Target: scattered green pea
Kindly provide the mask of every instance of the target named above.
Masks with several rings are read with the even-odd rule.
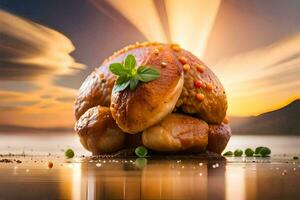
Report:
[[[239,157],[243,155],[243,151],[240,149],[236,149],[234,152],[234,156]]]
[[[247,148],[245,151],[245,155],[248,157],[252,157],[254,155],[254,151],[250,148]]]
[[[294,156],[293,158],[294,160],[298,160],[300,158],[298,156]]]
[[[223,156],[232,156],[233,154],[233,152],[232,151],[228,151],[224,153]]]
[[[261,148],[261,149],[259,153],[259,155],[260,153],[262,157],[266,157],[270,155],[271,153],[271,152],[270,148],[266,147],[265,147]]]
[[[140,169],[142,169],[146,166],[148,161],[147,160],[146,158],[137,158],[135,161],[135,166]]]
[[[255,150],[255,154],[260,154],[261,149],[265,147],[259,146],[261,147],[257,147]]]
[[[65,152],[65,156],[68,158],[73,158],[74,156],[75,155],[73,150],[71,149],[67,149]]]
[[[145,157],[147,155],[148,151],[144,146],[140,146],[135,149],[135,154],[139,157]]]

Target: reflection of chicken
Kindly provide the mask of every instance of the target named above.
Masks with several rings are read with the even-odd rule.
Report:
[[[84,145],[86,146],[87,137],[83,138],[79,127],[77,126],[84,121],[93,120],[91,112],[98,112],[99,109],[89,109],[95,106],[110,106],[110,110],[115,121],[108,122],[99,117],[94,125],[86,126],[86,128],[92,128],[97,123],[101,124],[106,123],[116,123],[118,128],[114,129],[119,133],[121,129],[125,136],[129,133],[135,134],[144,131],[143,136],[143,144],[149,148],[158,151],[162,151],[175,152],[184,151],[188,149],[194,152],[200,152],[205,150],[210,138],[207,123],[220,124],[223,120],[225,116],[227,108],[227,102],[225,93],[221,84],[215,75],[198,59],[190,53],[182,49],[177,45],[165,45],[157,43],[144,43],[129,46],[119,51],[109,58],[87,78],[79,90],[77,98],[75,102],[75,116],[78,121],[75,129],[78,131]],[[161,76],[157,79],[147,83],[140,83],[134,91],[126,90],[111,94],[112,89],[116,77],[108,71],[110,63],[122,62],[129,53],[136,57],[138,65],[147,65],[160,71]],[[215,129],[219,131],[214,131],[214,138],[223,134],[223,129]],[[98,134],[108,133],[105,128],[98,128]],[[182,111],[185,115],[172,114],[168,115],[173,111]],[[175,143],[165,140],[165,138],[177,138]],[[222,151],[224,149],[229,139],[223,141]],[[92,152],[103,153],[113,152],[102,150]],[[156,129],[161,129],[161,136],[157,133]],[[188,114],[194,114],[195,119],[191,116],[184,116]],[[102,140],[99,136],[96,140]],[[220,136],[220,140],[225,138]],[[112,139],[112,144],[116,139]],[[88,133],[94,131],[85,131]],[[156,135],[161,137],[152,137]],[[189,143],[187,147],[185,143]],[[213,147],[210,150],[214,151]],[[91,114],[84,114],[86,112]]]

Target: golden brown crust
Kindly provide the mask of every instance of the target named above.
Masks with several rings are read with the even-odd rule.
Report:
[[[89,150],[96,154],[103,153],[108,153],[125,146],[136,146],[142,140],[138,137],[132,138],[125,136],[123,132],[136,133],[144,130],[149,127],[145,132],[148,133],[155,127],[164,133],[165,145],[161,137],[156,139],[158,145],[164,145],[172,150],[169,152],[186,151],[184,150],[192,151],[194,147],[184,147],[190,145],[191,141],[196,141],[195,146],[196,152],[202,151],[205,138],[205,127],[206,123],[215,124],[220,124],[223,120],[225,116],[227,108],[227,103],[225,91],[218,79],[210,69],[201,61],[189,52],[180,48],[178,45],[166,45],[158,43],[147,42],[130,45],[116,52],[102,63],[100,67],[95,69],[86,79],[79,90],[75,103],[75,116],[78,121],[75,128],[79,134],[82,144]],[[116,62],[122,62],[130,54],[136,55],[137,65],[149,65],[161,71],[162,74],[160,78],[151,82],[139,84],[135,91],[126,90],[112,95],[111,93],[116,77],[109,70],[109,64]],[[210,125],[209,132],[209,143],[207,149],[214,152],[221,153],[225,147],[231,135],[231,131],[228,125],[222,124],[220,125]],[[182,118],[175,115],[175,119],[180,118],[181,120],[175,120],[167,114],[173,111],[176,102],[176,108],[188,114],[196,114],[201,120],[193,118],[185,120],[187,116]],[[171,131],[175,127],[180,127],[175,130],[179,132],[186,128],[186,132],[178,138],[171,137],[168,131]],[[197,138],[194,133],[195,129],[200,126],[202,139],[197,142]],[[166,124],[175,124],[173,127],[170,126],[166,129],[160,125],[167,120]],[[158,133],[151,131],[151,140],[155,141],[155,137]],[[104,108],[97,105],[109,107],[112,113],[108,112],[108,108]],[[154,149],[158,151],[170,151],[163,149]],[[129,145],[135,140],[136,145]],[[193,124],[194,120],[202,122]],[[187,138],[185,146],[184,136]],[[125,137],[129,138],[125,142]]]
[[[77,121],[80,117],[82,115],[90,108],[98,105],[105,106],[110,106],[110,100],[112,88],[114,84],[115,80],[115,76],[114,76],[105,69],[107,68],[98,68],[100,69],[95,69],[85,80],[83,84],[81,86],[78,92],[77,97],[75,101],[74,110],[76,119]]]
[[[222,152],[225,148],[231,136],[231,129],[229,125],[228,124],[222,123],[223,124],[215,125],[210,125],[209,128],[208,143],[207,150],[220,154],[222,153]]]
[[[141,64],[150,66],[160,71],[160,77],[153,81],[145,83],[140,83],[134,91],[128,90],[112,94],[111,103],[111,111],[114,118],[119,126],[124,132],[135,133],[142,131],[156,123],[162,119],[173,110],[181,92],[183,84],[183,76],[182,69],[178,66],[178,62],[176,58],[167,46],[162,46],[157,54],[155,47],[150,48],[144,61],[138,63]],[[161,62],[165,62],[167,65],[161,67]]]
[[[96,107],[91,108],[84,113],[80,118],[75,125],[75,130],[78,134],[81,142],[83,146],[94,154],[112,153],[123,148],[125,143],[125,134],[116,124],[110,113],[110,109],[107,107],[96,106]]]
[[[199,59],[189,52],[182,49],[176,53],[179,58],[186,58],[186,63],[191,67],[185,72],[184,81],[184,85],[182,93],[177,103],[176,107],[181,108],[184,112],[192,114],[195,113],[202,119],[208,123],[218,124],[222,122],[226,114],[227,108],[227,101],[225,91],[222,85],[218,79],[212,71]],[[199,81],[199,87],[195,86],[195,81]]]
[[[208,143],[208,127],[207,123],[199,119],[184,115],[178,114],[170,114],[161,121],[161,122],[145,130],[142,135],[143,144],[148,148],[156,151],[165,152],[200,152],[204,151]]]
[[[165,45],[158,43],[144,42],[146,43],[138,43],[134,45],[130,45],[118,51],[103,62],[101,66],[92,73],[85,81],[79,90],[77,98],[75,102],[75,115],[77,120],[88,108],[98,105],[109,106],[110,104],[110,97],[112,88],[116,77],[110,73],[108,69],[109,65],[114,62],[122,62],[128,54],[135,54],[139,64],[145,62],[154,52],[154,50],[158,50],[169,51],[169,54],[173,54],[178,60],[177,64],[180,69],[185,65],[180,62],[182,57],[185,58],[190,70],[185,71],[184,82],[184,86],[180,97],[177,103],[176,107],[181,108],[184,112],[192,114],[195,113],[201,118],[207,122],[217,124],[221,123],[226,114],[227,106],[227,101],[225,91],[219,80],[209,68],[200,60],[189,52],[182,49],[176,45]],[[196,80],[201,82],[202,84],[201,88],[196,88],[194,83]],[[159,57],[162,59],[157,61],[162,67],[165,62],[163,57]],[[203,95],[203,101],[199,101],[197,97],[198,93]],[[196,69],[200,66],[205,67],[202,73]],[[211,90],[205,85],[209,83]],[[171,48],[166,48],[168,46]]]
[[[138,61],[142,62],[147,57],[147,53],[151,47],[160,46],[161,44],[153,42],[145,42],[143,43],[137,43],[133,45],[129,45],[120,50],[116,52],[102,63],[100,67],[95,68],[93,72],[87,77],[81,86],[79,90],[75,101],[74,110],[76,120],[78,120],[82,114],[90,108],[98,105],[105,106],[110,106],[111,92],[116,78],[109,70],[109,64],[116,62],[122,62],[128,54],[133,54],[137,55]]]

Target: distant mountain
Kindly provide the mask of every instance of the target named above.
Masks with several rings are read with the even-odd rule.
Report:
[[[266,135],[270,134],[275,135],[273,134],[280,135],[300,135],[300,100],[296,100],[286,106],[279,109],[256,116],[248,117],[230,117],[230,122],[233,134],[266,134]]]
[[[0,134],[3,133],[52,133],[50,134],[57,133],[68,132],[72,132],[73,130],[72,128],[58,127],[41,128],[29,127],[24,126],[8,125],[0,125]]]

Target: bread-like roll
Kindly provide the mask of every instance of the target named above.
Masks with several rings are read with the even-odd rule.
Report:
[[[231,129],[229,125],[224,123],[222,123],[218,125],[209,125],[208,143],[207,150],[213,152],[220,154],[221,154],[224,149],[225,149],[228,142],[232,134],[231,133]]]
[[[107,107],[96,106],[91,108],[84,113],[75,124],[75,130],[78,134],[80,138],[80,141],[85,148],[90,151],[95,155],[109,153],[113,153],[123,148],[125,144],[125,134],[117,125],[111,115],[110,109]]]
[[[142,135],[142,140],[144,145],[149,149],[161,152],[170,152],[174,153],[179,152],[192,152],[197,153],[201,152],[205,150],[208,143],[208,132],[209,128],[206,122],[202,120],[188,116],[180,114],[170,114],[160,122],[153,126],[145,130]]]
[[[140,44],[130,45],[116,52],[102,63],[99,67],[95,68],[93,72],[87,77],[81,86],[79,90],[76,98],[74,108],[77,121],[81,115],[90,108],[98,105],[103,106],[110,106],[111,92],[115,82],[116,76],[109,71],[109,64],[117,62],[122,63],[125,58],[130,54],[136,55],[137,62],[140,63],[144,61],[147,57],[148,52],[155,46],[157,46],[161,44],[148,42]]]
[[[101,68],[95,68],[95,69],[85,80],[81,86],[78,92],[74,107],[75,117],[77,121],[83,113],[84,114],[89,108],[99,105],[109,107],[110,105],[111,92],[115,81],[115,76],[108,71],[108,68],[104,67],[99,67]]]
[[[156,43],[144,42],[146,43],[137,44],[128,46],[115,53],[103,62],[99,68],[95,69],[89,77],[85,80],[78,93],[75,103],[75,115],[77,120],[87,109],[97,105],[109,106],[112,88],[116,78],[109,70],[109,64],[116,62],[123,62],[127,55],[131,54],[135,55],[138,64],[145,64],[154,58],[156,58],[155,63],[163,67],[164,66],[170,67],[166,61],[170,57],[177,58],[171,63],[176,63],[177,66],[184,69],[184,83],[181,95],[177,102],[176,107],[190,114],[197,114],[200,118],[209,123],[220,124],[225,116],[227,108],[227,101],[225,92],[223,87],[218,79],[210,69],[200,60],[192,54],[176,45],[167,45]],[[124,130],[131,129],[122,124],[123,119],[119,121],[120,125]],[[168,54],[168,58],[163,57],[167,54]],[[135,130],[130,132],[136,132]]]
[[[225,91],[222,85],[214,73],[199,59],[191,53],[185,50],[181,49],[177,49],[176,54],[179,59],[184,67],[185,71],[184,80],[184,86],[180,97],[177,103],[176,107],[181,109],[185,112],[191,114],[195,113],[202,119],[208,123],[216,124],[220,124],[223,120],[226,114],[227,108],[227,101]]]
[[[144,83],[139,83],[137,87],[132,91],[128,89],[112,94],[111,101],[111,109],[112,115],[118,125],[124,132],[133,133],[137,133],[142,131],[160,121],[167,115],[172,112],[181,93],[183,85],[183,74],[182,69],[173,53],[168,46],[161,46],[159,47],[153,47],[147,50],[148,52],[142,61],[138,62],[138,65],[143,65],[150,66],[160,71],[160,77],[150,82]],[[135,55],[135,57],[139,57],[139,55]],[[140,51],[146,51],[141,49],[140,49]]]
[[[109,71],[109,64],[117,62],[122,63],[125,58],[130,54],[136,55],[137,63],[142,63],[146,61],[149,53],[153,48],[161,46],[161,44],[152,42],[146,42],[140,44],[130,45],[116,52],[102,63],[99,67],[95,68],[93,72],[87,77],[81,86],[78,92],[75,102],[74,109],[76,120],[78,120],[82,114],[90,108],[98,105],[103,106],[110,106],[111,94],[116,78],[116,76]]]

